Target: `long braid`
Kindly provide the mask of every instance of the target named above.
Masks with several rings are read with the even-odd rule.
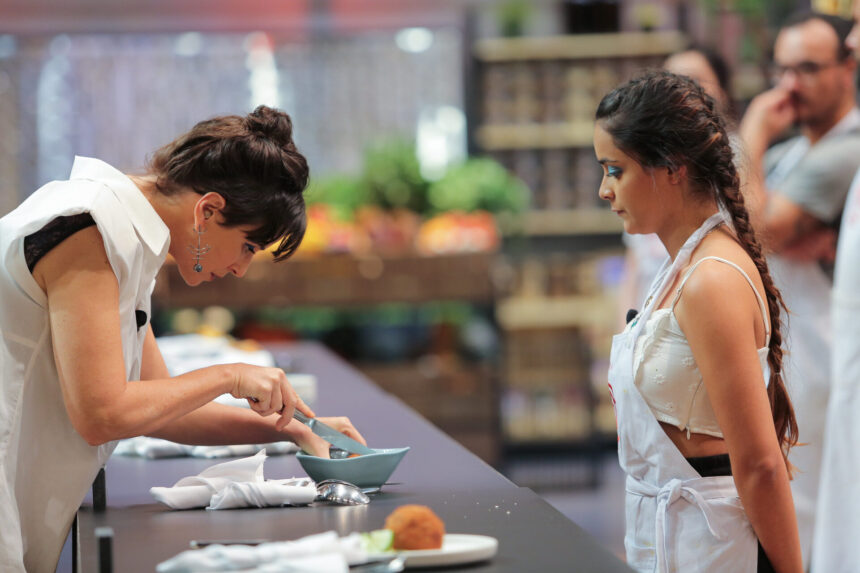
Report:
[[[745,206],[733,152],[723,119],[712,100],[694,80],[663,71],[652,71],[621,86],[602,98],[595,117],[611,135],[616,146],[635,159],[644,167],[667,167],[673,170],[686,165],[692,189],[710,194],[731,216],[738,240],[755,265],[761,277],[766,294],[771,330],[768,357],[770,376],[767,392],[776,432],[787,468],[791,474],[788,452],[797,442],[797,425],[792,406],[782,376],[783,358],[780,307],[785,308],[781,294],[775,286]]]
[[[750,220],[743,195],[740,191],[740,183],[732,151],[722,119],[717,115],[715,125],[720,138],[714,142],[714,163],[712,170],[714,177],[714,191],[731,216],[738,240],[752,260],[758,270],[765,290],[771,328],[768,357],[770,376],[767,392],[772,413],[777,437],[780,441],[787,469],[791,475],[792,467],[788,459],[788,452],[798,441],[798,429],[793,409],[782,374],[783,352],[780,314],[785,305],[781,294],[774,284],[767,262]]]

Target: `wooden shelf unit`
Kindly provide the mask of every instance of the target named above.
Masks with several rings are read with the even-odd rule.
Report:
[[[553,236],[619,234],[623,231],[623,224],[619,216],[607,209],[592,208],[593,209],[539,210],[533,210],[526,214],[524,222],[524,232],[530,236]]]
[[[511,459],[546,454],[546,449],[574,456],[599,452],[614,441],[612,409],[605,383],[608,354],[607,344],[617,313],[611,289],[598,284],[611,269],[577,269],[580,278],[593,272],[590,288],[571,279],[563,269],[552,275],[559,257],[575,257],[616,236],[619,249],[623,223],[597,196],[602,174],[592,148],[595,109],[603,95],[647,68],[658,68],[669,54],[683,49],[688,41],[681,32],[659,32],[579,35],[534,38],[488,39],[475,42],[472,52],[475,73],[471,140],[476,150],[495,158],[523,180],[532,192],[531,209],[524,218],[523,235],[529,242],[510,243],[524,268],[545,266],[545,271],[531,275],[525,290],[497,300],[496,317],[505,350],[502,361],[503,450]]]
[[[492,151],[526,149],[559,149],[591,146],[593,138],[593,122],[554,122],[552,123],[527,123],[510,125],[500,124],[488,124],[478,127],[476,131],[476,138],[479,144],[483,149]]]
[[[560,297],[512,297],[499,300],[496,306],[497,321],[502,329],[509,331],[532,329],[576,328],[585,328],[601,324],[607,315],[613,312],[614,302],[612,298],[605,295],[562,296]]]
[[[592,152],[594,112],[601,98],[613,88],[647,68],[659,67],[665,57],[687,45],[685,35],[676,31],[660,31],[515,38],[493,38],[476,41],[472,49],[474,73],[472,96],[471,140],[476,150],[494,157],[522,179],[532,191],[532,209],[548,211],[597,208],[601,201],[596,197],[602,172]]]
[[[393,302],[414,303],[433,301],[458,300],[472,302],[492,302],[495,295],[490,273],[496,253],[467,253],[439,256],[402,255],[396,256],[356,256],[344,254],[298,257],[277,264],[262,258],[255,259],[241,281],[231,277],[193,287],[187,286],[174,265],[166,264],[159,275],[153,297],[160,308],[192,307],[199,308],[214,305],[245,309],[269,306],[355,306],[380,304]]]
[[[479,61],[488,62],[511,62],[537,60],[559,60],[593,58],[662,56],[682,49],[686,44],[686,38],[682,33],[675,31],[661,31],[657,32],[637,32],[585,34],[538,37],[504,38],[490,38],[477,41],[472,52]]]

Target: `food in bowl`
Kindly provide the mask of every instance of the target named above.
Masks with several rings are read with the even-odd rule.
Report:
[[[322,458],[302,452],[297,453],[296,457],[310,478],[317,482],[327,479],[336,479],[343,480],[361,487],[381,487],[388,479],[410,448],[373,449],[372,453],[340,459]]]
[[[394,510],[387,518],[385,522],[385,528],[393,532],[392,547],[397,550],[413,550],[436,549],[441,548],[445,532],[445,527],[443,522],[429,507],[421,505],[403,505]]]

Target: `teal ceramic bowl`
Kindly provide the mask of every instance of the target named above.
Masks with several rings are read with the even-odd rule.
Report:
[[[409,451],[409,447],[385,449],[373,449],[373,453],[350,458],[338,459],[321,458],[300,451],[295,456],[310,478],[317,482],[327,479],[338,479],[352,483],[360,487],[381,487],[391,475],[405,454]]]

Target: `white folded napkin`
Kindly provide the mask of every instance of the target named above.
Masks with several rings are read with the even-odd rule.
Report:
[[[295,444],[288,441],[275,442],[266,444],[220,445],[212,446],[191,446],[157,438],[140,436],[119,441],[112,455],[133,456],[153,459],[190,456],[190,457],[210,459],[243,456],[250,456],[264,448],[268,455],[283,455],[297,452],[300,448]]]
[[[120,440],[113,452],[113,455],[132,456],[143,457],[151,459],[189,456],[192,446],[185,445],[162,439],[142,436]]]
[[[211,466],[196,476],[189,476],[181,479],[171,487],[151,487],[150,492],[156,500],[174,509],[185,509],[205,507],[209,509],[222,509],[244,507],[265,507],[287,505],[307,505],[317,496],[314,482],[308,478],[295,478],[265,482],[263,474],[263,465],[267,456],[264,450],[260,450],[256,455]]]
[[[287,441],[282,441],[265,444],[251,444],[216,446],[192,446],[189,454],[191,457],[212,459],[228,457],[246,456],[250,456],[263,449],[268,456],[289,454],[297,452],[300,448],[295,443]]]
[[[312,535],[293,541],[266,543],[256,546],[230,545],[213,545],[197,550],[187,550],[158,565],[156,570],[160,573],[176,573],[214,571],[232,571],[251,570],[263,572],[341,573],[347,573],[349,565],[367,562],[367,555],[361,544],[360,537],[356,532],[340,539],[334,531]]]
[[[313,482],[306,478],[294,478],[287,480],[256,482],[230,483],[223,489],[212,495],[207,509],[226,509],[246,507],[268,507],[286,505],[307,505],[315,499],[317,493]]]

